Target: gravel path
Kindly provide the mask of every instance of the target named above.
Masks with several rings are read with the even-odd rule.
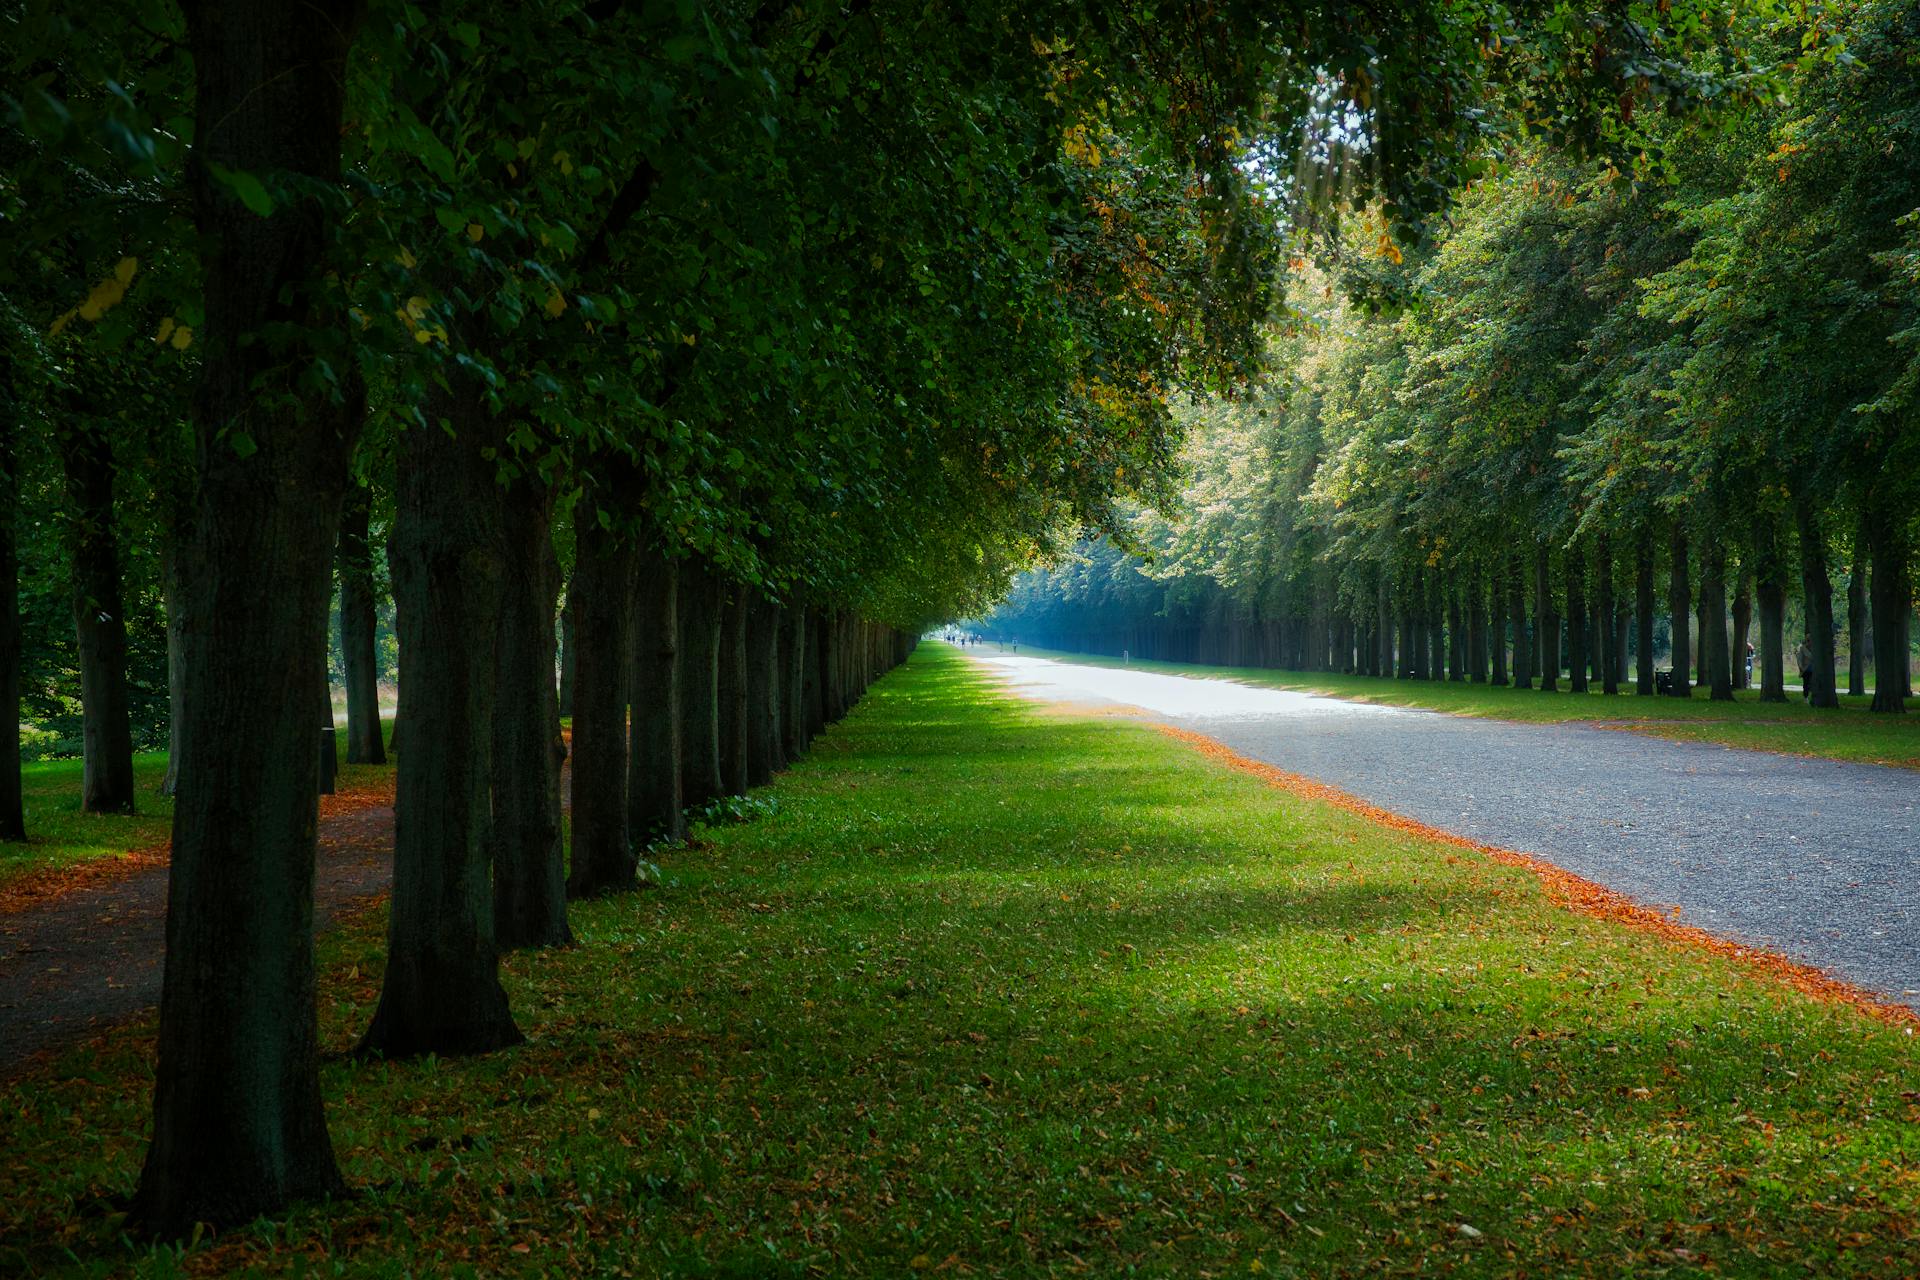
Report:
[[[161,864],[83,887],[0,917],[0,1080],[19,1072],[37,1055],[71,1045],[158,1005],[161,984],[168,870]],[[391,806],[347,812],[321,820],[316,872],[316,931],[387,889],[391,876],[393,821]]]
[[[1382,808],[1480,842],[1532,854],[1649,905],[1677,906],[1686,923],[1805,962],[1920,1009],[1920,775],[1906,770],[1755,752],[1577,725],[1534,725],[1367,705],[1210,679],[1144,673],[969,651],[1026,696],[1057,702],[1122,705],[1213,738],[1243,755],[1331,784]]]

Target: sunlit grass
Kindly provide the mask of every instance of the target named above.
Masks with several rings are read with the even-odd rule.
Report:
[[[177,1260],[195,1273],[565,1275],[946,1275],[1911,1274],[1920,1183],[1920,1068],[1906,1032],[1749,977],[1733,964],[1550,905],[1531,875],[1267,788],[1145,728],[1031,711],[949,653],[925,646],[771,789],[772,811],[661,856],[665,887],[575,909],[579,950],[510,959],[507,980],[530,1044],[486,1059],[325,1068],[335,1142],[360,1198],[234,1232]],[[1,1095],[0,1273],[165,1274],[175,1258],[126,1248],[106,1200],[130,1190],[144,1134],[149,1035],[136,1031]],[[324,947],[323,1036],[343,1049],[370,1018],[383,951],[377,914]]]

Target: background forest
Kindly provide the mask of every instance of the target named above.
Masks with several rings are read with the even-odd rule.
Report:
[[[1776,699],[1804,640],[1815,704],[1875,688],[1875,710],[1899,711],[1908,681],[1873,680],[1874,655],[1910,654],[1915,515],[1920,508],[1920,166],[1920,8],[1892,3],[1849,10],[1842,57],[1807,61],[1773,97],[1708,117],[1663,123],[1649,163],[1634,173],[1535,144],[1465,193],[1435,241],[1406,253],[1374,223],[1352,218],[1321,254],[1295,256],[1267,350],[1277,377],[1257,395],[1186,403],[1188,484],[1177,503],[1137,510],[1121,542],[1086,542],[1061,564],[1023,576],[987,628],[1040,645],[1212,663],[1530,683],[1568,670],[1574,686],[1654,688],[1656,664],[1723,696],[1746,683],[1745,646],[1756,648],[1752,682]]]

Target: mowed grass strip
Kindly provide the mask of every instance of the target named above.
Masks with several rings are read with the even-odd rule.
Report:
[[[1139,660],[1123,663],[1120,659],[1022,646],[1018,654],[1080,664],[1231,681],[1384,705],[1417,707],[1459,715],[1537,723],[1564,722],[1594,723],[1676,740],[1711,742],[1734,747],[1920,769],[1920,709],[1920,703],[1911,704],[1909,715],[1889,716],[1869,712],[1870,697],[1842,695],[1839,708],[1815,709],[1792,691],[1786,703],[1761,703],[1758,689],[1738,690],[1732,702],[1711,702],[1705,689],[1696,688],[1689,699],[1635,696],[1632,679],[1622,682],[1620,694],[1604,695],[1597,680],[1585,694],[1570,693],[1564,674],[1556,691],[1444,681],[1422,681]],[[990,643],[970,652],[996,655],[1002,650]]]
[[[661,856],[663,888],[575,909],[578,950],[511,959],[508,983],[531,1043],[515,1051],[463,1061],[328,1065],[325,1080],[334,1137],[359,1198],[201,1241],[182,1254],[135,1250],[121,1241],[111,1202],[131,1189],[146,1125],[148,1032],[128,1032],[0,1095],[0,1273],[363,1275],[1698,1275],[1911,1275],[1920,1188],[1920,1068],[1905,1030],[1749,977],[1733,964],[1549,904],[1531,874],[1298,799],[1216,764],[1146,727],[1046,713],[1012,700],[952,653],[926,645],[771,790],[775,811]],[[366,1025],[379,984],[380,920],[325,944],[322,1035],[341,1049]]]

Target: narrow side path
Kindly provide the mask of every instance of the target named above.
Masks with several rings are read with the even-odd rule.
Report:
[[[1905,770],[1666,740],[1573,724],[1523,724],[1356,703],[1217,680],[1086,666],[1012,655],[968,652],[1024,695],[1050,702],[1125,707],[1212,738],[1241,755],[1329,784],[1384,809],[1472,840],[1536,856],[1648,905],[1677,907],[1681,922],[1803,962],[1920,1009],[1920,778]]]
[[[0,917],[0,1080],[14,1075],[40,1054],[72,1045],[158,1004],[164,960],[167,868],[163,862],[92,882]],[[393,809],[389,803],[349,808],[320,820],[316,875],[315,930],[324,930],[343,914],[383,893],[390,885],[393,843]],[[348,794],[341,799],[351,804],[362,798]]]

